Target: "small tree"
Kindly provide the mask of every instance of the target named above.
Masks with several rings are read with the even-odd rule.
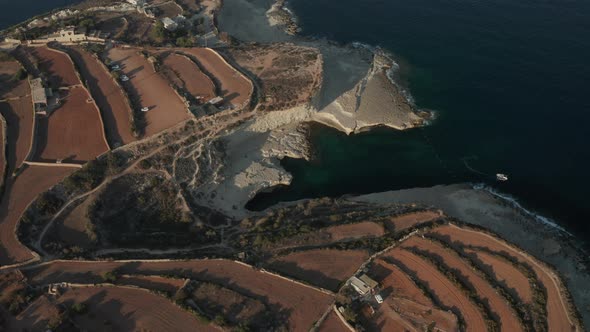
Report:
[[[86,312],[87,308],[87,306],[83,303],[74,303],[71,307],[72,312],[76,313],[77,314],[83,314]]]
[[[78,24],[78,26],[81,28],[85,28],[86,30],[90,30],[94,28],[95,27],[95,23],[93,19],[89,18],[88,18],[81,20]]]
[[[114,271],[111,271],[105,272],[102,276],[103,281],[113,283],[118,279],[118,275],[116,271],[112,270]]]

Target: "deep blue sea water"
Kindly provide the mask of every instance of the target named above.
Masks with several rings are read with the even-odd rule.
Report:
[[[50,11],[55,8],[61,8],[76,3],[81,2],[81,0],[0,0],[0,30],[21,22],[31,17]]]
[[[259,208],[280,200],[292,200],[306,197],[369,192],[470,181],[484,181],[517,198],[524,206],[550,217],[586,238],[590,235],[590,205],[588,201],[590,181],[590,0],[362,0],[291,0],[289,6],[298,17],[305,35],[326,37],[344,43],[356,41],[381,47],[393,53],[402,65],[401,73],[418,106],[436,110],[439,118],[429,127],[402,132],[379,130],[348,137],[334,130],[324,128],[313,130],[313,141],[317,156],[312,162],[286,159],[282,164],[295,176],[291,186],[257,198],[250,206]],[[493,178],[470,172],[460,159],[470,156],[469,165],[484,173],[505,172],[511,180],[499,185]]]

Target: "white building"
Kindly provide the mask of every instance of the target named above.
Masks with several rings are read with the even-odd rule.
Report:
[[[354,276],[352,277],[348,280],[348,284],[354,288],[357,292],[358,293],[363,296],[367,294],[373,290],[374,288],[378,286],[378,283],[366,275],[364,274],[359,277]]]
[[[178,28],[178,24],[173,20],[168,17],[166,17],[161,20],[161,21],[164,25],[164,29],[165,28],[170,31],[173,31],[177,29]]]

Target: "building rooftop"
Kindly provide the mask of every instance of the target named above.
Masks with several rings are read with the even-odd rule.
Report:
[[[359,276],[359,279],[372,289],[378,286],[378,282],[375,281],[365,274]]]
[[[38,104],[36,103],[41,103],[46,104],[47,102],[47,98],[45,89],[42,82],[41,78],[37,78],[30,80],[30,81],[33,103]]]

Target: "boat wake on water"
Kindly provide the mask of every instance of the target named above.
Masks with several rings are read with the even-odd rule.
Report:
[[[466,167],[466,168],[475,173],[481,175],[486,176],[484,177],[494,178],[498,181],[499,181],[503,182],[508,180],[508,176],[507,175],[502,173],[490,174],[479,171],[469,165],[468,160],[476,160],[478,156],[472,156],[468,157],[465,157],[461,158],[461,159]]]

